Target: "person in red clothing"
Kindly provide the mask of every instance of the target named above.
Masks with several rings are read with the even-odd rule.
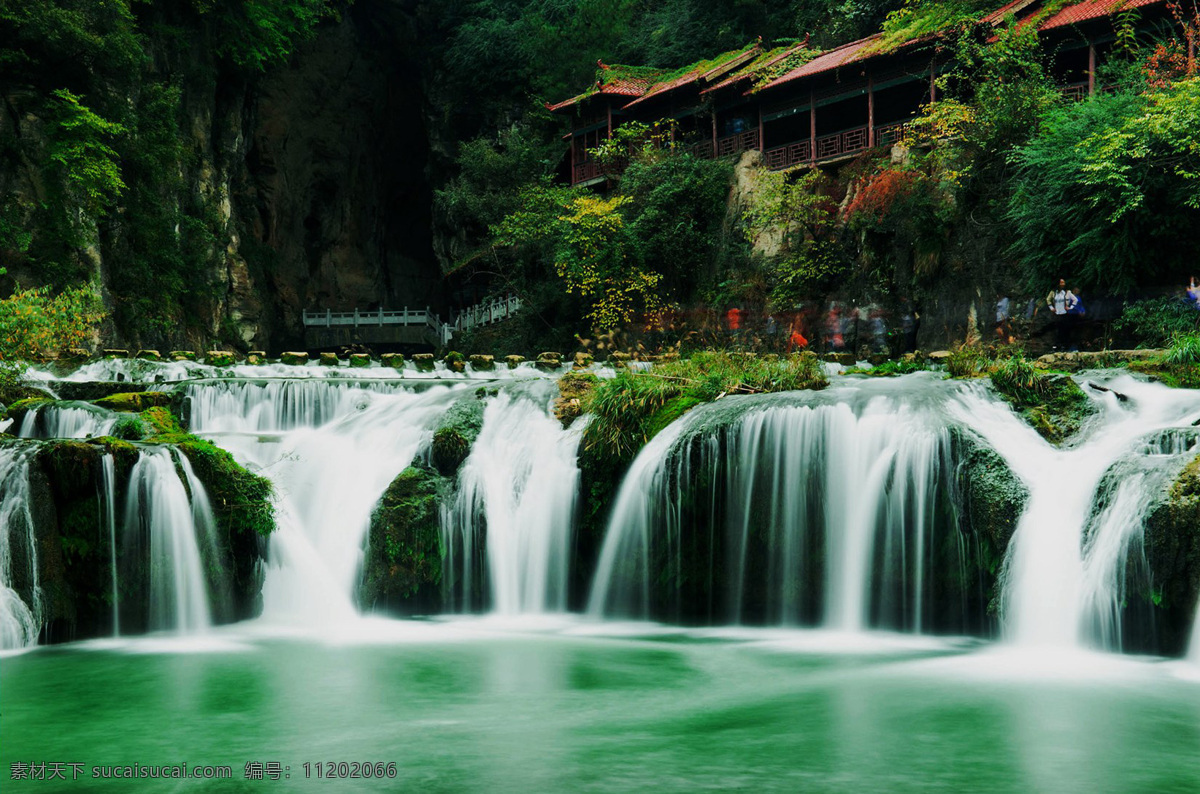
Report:
[[[791,326],[787,348],[787,353],[806,349],[808,345],[808,339],[802,334],[798,321],[794,321]]]
[[[739,308],[733,307],[726,312],[726,319],[727,327],[730,331],[735,333],[740,330],[742,317],[742,313]]]

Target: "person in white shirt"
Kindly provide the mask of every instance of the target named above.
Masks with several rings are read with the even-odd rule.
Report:
[[[1075,305],[1077,300],[1072,292],[1067,288],[1065,279],[1060,279],[1057,289],[1053,289],[1046,295],[1046,304],[1054,316],[1053,320],[1055,327],[1056,349],[1067,346],[1069,330],[1067,314]]]

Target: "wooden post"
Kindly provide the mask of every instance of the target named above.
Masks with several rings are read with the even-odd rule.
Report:
[[[613,131],[612,110],[611,102],[609,102],[606,107],[607,111],[607,138],[611,140]]]
[[[930,77],[930,100],[931,104],[936,102],[936,64],[931,62]]]
[[[765,152],[764,124],[763,119],[762,107],[760,103],[758,110],[758,133],[759,137],[758,146],[759,150]]]
[[[810,160],[815,164],[817,156],[816,145],[816,121],[815,90],[810,89]]]
[[[868,75],[867,98],[868,96],[868,129],[867,144],[868,148],[874,148],[875,144],[875,111],[873,85],[873,79],[871,75]]]
[[[570,182],[573,186],[576,181],[576,137],[573,131],[570,141]]]
[[[1088,50],[1088,74],[1087,78],[1088,96],[1094,95],[1096,87],[1095,73],[1096,69],[1096,49],[1094,43],[1089,41]]]
[[[718,156],[718,133],[717,110],[714,102],[712,113],[712,155],[714,159]]]

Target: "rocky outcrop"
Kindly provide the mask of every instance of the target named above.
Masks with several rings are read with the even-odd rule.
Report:
[[[1200,457],[1197,457],[1163,493],[1148,515],[1143,542],[1145,558],[1150,574],[1150,591],[1143,595],[1156,607],[1159,638],[1159,652],[1176,656],[1185,652],[1200,594]]]
[[[431,450],[431,459],[438,472],[445,476],[453,476],[467,457],[482,427],[484,407],[484,398],[489,395],[486,389],[481,388],[459,399],[445,414],[434,432]]]
[[[428,614],[441,610],[442,552],[439,505],[448,486],[446,480],[431,470],[414,466],[405,470],[392,481],[376,508],[372,517],[360,599],[364,608],[380,610],[399,615]]]

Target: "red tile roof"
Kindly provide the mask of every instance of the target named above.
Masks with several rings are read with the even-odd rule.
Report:
[[[1039,30],[1045,30],[1062,27],[1112,15],[1129,8],[1161,4],[1166,0],[1085,0],[1085,2],[1069,5],[1049,17],[1039,25]]]
[[[679,76],[652,85],[643,95],[631,102],[625,107],[631,107],[659,95],[699,81],[708,81],[725,74],[745,64],[761,52],[760,46],[756,43],[747,46],[728,59],[713,65],[713,61],[719,61],[722,56],[712,60],[699,62]]]
[[[837,47],[816,57],[812,60],[786,73],[767,84],[763,89],[770,89],[803,78],[812,76],[840,68],[852,63],[865,60],[875,55],[881,55],[876,46],[883,34],[874,34],[872,36]]]

